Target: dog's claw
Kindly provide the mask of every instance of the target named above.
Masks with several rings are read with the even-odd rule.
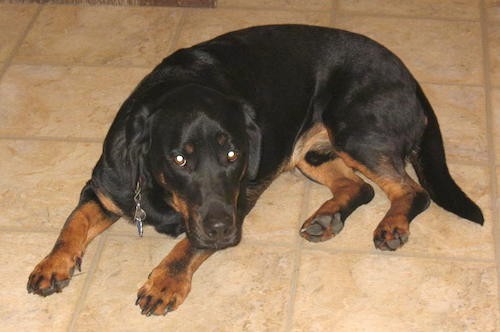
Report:
[[[170,301],[166,308],[166,313],[173,311],[173,309],[175,305],[175,299],[171,301]]]
[[[82,258],[78,256],[79,257],[76,257],[75,261],[75,265],[79,272],[81,272],[81,270]]]
[[[163,304],[163,302],[160,298],[160,300],[156,301],[154,305],[151,306],[149,311],[146,316],[150,316],[154,313],[156,309],[159,305]]]

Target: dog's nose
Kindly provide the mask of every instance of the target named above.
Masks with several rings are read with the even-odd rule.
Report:
[[[206,232],[208,236],[212,241],[219,242],[223,242],[227,240],[232,234],[232,228],[228,222],[217,220],[213,220],[215,221],[209,221],[207,224],[206,228]]]

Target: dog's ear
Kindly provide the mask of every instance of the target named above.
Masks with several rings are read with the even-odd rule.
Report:
[[[246,128],[247,138],[248,136],[249,152],[248,165],[247,172],[250,180],[255,180],[257,176],[259,168],[261,157],[261,143],[262,137],[260,128],[257,124],[255,120],[255,112],[253,108],[246,104],[244,104],[244,111]]]
[[[146,156],[151,146],[151,119],[153,116],[148,108],[143,105],[134,105],[136,109],[132,109],[125,128],[125,135],[126,141],[128,162],[129,162],[133,184],[135,187],[135,182],[139,180],[142,177],[146,181],[149,177],[143,172],[147,172],[144,166]]]

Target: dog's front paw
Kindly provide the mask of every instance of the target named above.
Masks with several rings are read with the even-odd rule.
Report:
[[[63,288],[67,286],[74,272],[75,266],[81,272],[81,256],[73,256],[63,253],[54,253],[56,254],[51,254],[45,258],[35,267],[28,280],[27,287],[28,292],[43,296],[47,296],[57,292],[61,292]]]
[[[151,274],[147,282],[139,289],[136,304],[140,306],[142,314],[149,316],[153,314],[156,315],[166,315],[167,313],[176,309],[183,303],[191,288],[191,279],[185,274],[177,274],[173,276],[163,269],[155,269]]]

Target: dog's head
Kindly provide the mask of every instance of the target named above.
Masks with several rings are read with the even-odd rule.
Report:
[[[252,109],[243,103],[213,90],[196,85],[188,85],[167,94],[159,96],[154,102],[146,106],[146,119],[142,118],[142,138],[136,140],[145,159],[144,163],[154,179],[163,189],[166,201],[174,209],[182,215],[188,238],[195,247],[219,249],[235,245],[240,241],[243,216],[241,212],[242,196],[246,188],[246,183],[257,175],[260,152],[260,131],[254,121]]]

